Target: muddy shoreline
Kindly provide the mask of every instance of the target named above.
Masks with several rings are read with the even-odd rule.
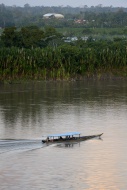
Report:
[[[69,81],[88,81],[95,80],[100,81],[98,80],[102,81],[105,80],[103,81],[110,80],[127,80],[127,77],[125,76],[120,76],[106,73],[104,74],[96,74],[84,76],[79,75],[75,77],[73,77],[66,79],[61,78],[55,79],[40,79],[42,78],[36,79],[28,79],[30,78],[24,79],[8,79],[0,80],[0,84],[17,84],[29,82],[34,82],[45,81],[49,82],[52,81],[57,82],[62,81],[60,82]]]

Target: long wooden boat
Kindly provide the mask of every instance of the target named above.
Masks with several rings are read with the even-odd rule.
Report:
[[[95,135],[83,136],[79,135],[82,133],[78,132],[70,132],[66,133],[58,134],[48,135],[46,139],[42,140],[43,143],[47,143],[62,142],[72,142],[77,141],[75,142],[83,141],[94,138],[98,137],[96,138],[102,138],[100,137],[104,134],[103,133]]]

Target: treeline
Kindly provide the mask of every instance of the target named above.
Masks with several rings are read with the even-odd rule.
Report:
[[[24,7],[8,6],[3,5],[5,4],[0,4],[0,27],[3,28],[13,26],[20,28],[24,26],[33,25],[39,26],[40,27],[44,27],[48,25],[55,27],[84,27],[82,26],[89,27],[125,27],[127,22],[127,8],[111,7],[102,7],[101,5],[89,7],[86,4],[83,8],[78,7],[74,8],[69,6],[65,7],[60,6],[58,7],[52,6],[54,7],[48,7],[40,6],[32,7],[28,4],[25,4]],[[66,17],[62,20],[55,19],[51,19],[47,20],[43,19],[43,15],[47,13],[53,13],[53,12],[62,14]],[[80,19],[85,20],[87,21],[82,24],[78,25],[79,24],[76,25],[74,21],[76,19]]]
[[[85,43],[79,41],[74,45],[65,44],[55,48],[55,49],[47,47],[45,48],[26,49],[22,48],[22,49],[14,47],[8,48],[0,48],[0,80],[9,80],[32,79],[41,79],[46,80],[50,79],[55,80],[61,79],[60,80],[66,79],[67,80],[73,78],[80,78],[85,76],[89,77],[95,75],[99,76],[104,73],[109,73],[120,76],[127,76],[127,48],[126,43],[118,42],[97,42],[89,41]]]
[[[34,26],[30,26],[26,27],[22,27],[19,31],[16,27],[11,27],[5,28],[3,32],[0,37],[0,47],[10,47],[27,48],[34,48],[38,47],[43,48],[47,46],[49,44],[53,44],[55,45],[60,43],[62,39],[62,34],[58,33],[55,29],[56,28],[51,27],[47,27],[43,29],[38,28],[40,27]]]

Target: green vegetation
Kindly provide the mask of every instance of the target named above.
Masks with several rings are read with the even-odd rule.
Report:
[[[24,7],[8,6],[3,5],[5,4],[0,4],[0,26],[1,28],[10,27],[14,26],[19,28],[32,25],[37,25],[35,26],[42,27],[51,26],[55,28],[71,27],[72,28],[85,28],[83,27],[92,28],[117,28],[126,27],[127,19],[127,8],[109,7],[103,7],[99,5],[94,7],[94,6],[91,7],[85,6],[81,8],[79,7],[74,8],[69,6],[65,7],[54,7],[56,6],[50,7],[38,6],[32,7],[31,8],[29,4],[24,5]],[[57,19],[43,19],[43,15],[46,13],[59,13],[63,14],[65,18],[61,20]],[[74,22],[78,20],[81,20],[81,22]]]
[[[23,8],[19,7],[7,7],[1,3],[0,8],[0,81],[5,80],[41,79],[44,80],[62,80],[77,79],[85,77],[90,77],[96,75],[98,78],[102,75],[107,73],[110,74],[127,77],[127,25],[126,27],[127,19],[127,9],[107,7],[103,8],[99,6],[89,8],[85,5],[84,8],[60,7],[30,7],[27,3]],[[52,18],[53,19],[43,19],[43,14],[48,12],[64,13],[65,18],[61,20]]]
[[[127,38],[127,29],[125,28],[84,28],[86,27],[82,28],[75,28],[65,27],[63,28],[57,28],[56,30],[60,33],[61,33],[66,36],[75,36],[80,37],[87,36],[91,36],[96,39],[108,39],[113,40],[114,37]]]
[[[55,28],[50,27],[46,27],[44,30],[40,29],[36,26],[29,26],[27,27],[23,27],[19,30],[14,27],[5,28],[2,34],[1,35],[1,42],[0,40],[1,45],[2,47],[2,45],[6,47],[13,47],[13,46],[21,48],[29,48],[44,47],[48,45],[49,41],[57,39],[57,40],[63,36],[54,29]]]
[[[0,48],[0,80],[32,79],[44,79],[42,80],[50,79],[54,80],[75,78],[79,77],[88,76],[88,77],[96,74],[98,77],[104,73],[111,73],[116,75],[127,76],[127,49],[126,45],[118,41],[112,43],[104,42],[106,43],[98,42],[94,42],[80,43],[74,46],[70,45],[66,45],[60,46],[54,49],[48,47],[41,49],[42,48],[28,49],[20,49],[15,47],[9,48]]]

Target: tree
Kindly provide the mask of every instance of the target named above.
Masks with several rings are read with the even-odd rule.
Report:
[[[1,36],[1,40],[3,44],[7,47],[15,46],[16,36],[16,27],[8,27],[10,28],[5,28]]]
[[[44,31],[39,29],[37,26],[28,26],[30,27],[25,27],[21,28],[20,35],[22,39],[22,47],[28,48],[32,48],[33,46],[33,48],[38,47],[40,42],[44,35]]]
[[[57,47],[58,44],[61,44],[62,35],[56,31],[56,29],[52,27],[46,27],[44,31],[44,38],[42,40],[42,46],[43,46],[45,42],[45,46],[50,45],[48,46]]]
[[[2,28],[14,26],[14,21],[12,12],[6,8],[4,4],[1,4],[0,7],[0,27],[2,27]]]
[[[30,5],[28,3],[24,5],[24,8],[30,8]]]

